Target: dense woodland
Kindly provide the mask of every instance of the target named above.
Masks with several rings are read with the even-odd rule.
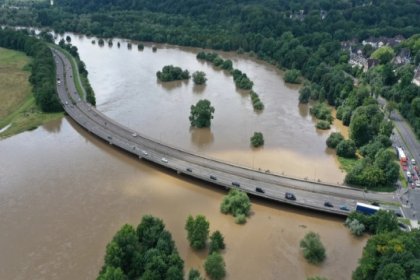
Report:
[[[294,1],[282,0],[217,0],[213,1],[197,0],[182,1],[168,0],[135,0],[131,1],[115,0],[57,0],[52,8],[47,2],[17,9],[0,8],[0,24],[30,25],[51,27],[58,32],[71,31],[107,38],[118,36],[143,41],[163,42],[181,45],[248,52],[279,67],[295,70],[289,73],[300,73],[307,81],[306,97],[326,103],[339,109],[337,117],[350,127],[351,142],[343,143],[340,147],[363,150],[367,156],[351,171],[346,181],[351,184],[374,188],[392,184],[396,181],[395,166],[381,166],[382,158],[376,159],[380,155],[389,158],[380,150],[388,147],[389,142],[382,139],[389,136],[389,127],[383,120],[385,116],[379,109],[374,96],[381,94],[394,102],[420,135],[419,90],[411,85],[398,83],[403,73],[392,74],[395,69],[384,60],[376,72],[372,70],[363,76],[349,65],[349,53],[342,49],[340,42],[352,39],[359,41],[370,37],[403,35],[406,39],[420,31],[420,3],[415,0],[298,0]],[[357,76],[361,81],[362,87],[355,88],[351,75]],[[414,41],[407,46],[413,50],[419,49]],[[377,82],[375,88],[370,84],[373,79]]]
[[[0,30],[0,47],[12,49],[24,52],[27,55],[33,58],[30,66],[31,72],[30,81],[33,87],[33,92],[37,105],[45,112],[57,112],[62,111],[62,107],[59,101],[56,90],[55,75],[55,64],[50,50],[44,42],[38,39],[32,37],[23,31],[16,31],[8,29]]]

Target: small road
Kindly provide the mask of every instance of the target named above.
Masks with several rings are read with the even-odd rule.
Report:
[[[412,173],[416,172],[412,163],[411,164],[411,159],[415,159],[417,167],[419,169],[420,159],[420,145],[412,129],[399,112],[394,110],[390,116],[390,120],[393,121],[395,127],[394,132],[391,138],[394,146],[402,147],[405,153],[408,157],[408,165],[409,169]],[[420,188],[413,188],[410,183],[407,189],[400,188],[397,196],[401,198],[403,212],[405,217],[414,220],[418,220],[418,210],[420,210]],[[378,102],[384,109],[388,101],[381,97],[378,97]],[[403,176],[406,176],[405,171]]]
[[[149,161],[173,170],[179,174],[183,174],[227,188],[238,188],[252,195],[309,209],[346,216],[349,212],[338,207],[344,205],[351,210],[355,209],[356,201],[369,202],[373,201],[391,203],[399,203],[394,193],[385,193],[365,192],[361,190],[345,186],[292,178],[251,169],[195,154],[169,145],[143,135],[114,121],[80,98],[75,86],[71,63],[61,51],[52,49],[56,64],[57,87],[57,91],[64,108],[68,115],[84,128],[110,144],[136,155],[140,159]],[[291,192],[296,196],[296,200],[289,200],[285,198],[286,192]],[[334,207],[325,207],[323,202],[330,201]],[[235,187],[232,183],[237,183]]]

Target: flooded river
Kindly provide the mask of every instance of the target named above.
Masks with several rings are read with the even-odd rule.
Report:
[[[93,137],[67,117],[34,130],[0,141],[0,279],[95,279],[102,263],[106,245],[118,229],[125,223],[137,225],[144,214],[152,214],[162,218],[174,237],[187,271],[192,267],[202,269],[205,254],[193,252],[187,244],[184,226],[187,215],[204,214],[210,222],[211,231],[218,229],[224,234],[227,247],[224,254],[229,279],[304,279],[308,276],[321,275],[331,279],[350,279],[366,240],[353,238],[344,227],[341,219],[253,199],[252,214],[247,224],[242,226],[235,224],[232,217],[221,214],[218,208],[225,192],[210,185],[183,177],[138,160]],[[112,49],[91,44],[91,39],[73,39],[73,43],[79,47],[82,59],[86,62],[92,84],[97,94],[98,108],[119,121],[139,131],[177,146],[245,165],[270,169],[302,177],[308,170],[318,177],[328,179],[329,171],[334,181],[342,177],[332,156],[325,151],[324,141],[328,133],[317,132],[306,108],[298,108],[296,89],[284,85],[279,72],[268,65],[233,55],[234,65],[249,74],[267,109],[260,115],[253,111],[248,96],[235,90],[230,76],[206,64],[195,61],[195,50],[161,46],[155,54],[148,47],[142,52],[127,49],[123,43],[119,51],[115,43]],[[172,64],[193,70],[204,70],[209,80],[204,90],[195,88],[190,81],[169,86],[156,83],[155,72],[166,64]],[[326,263],[318,267],[307,264],[299,250],[299,240],[310,230],[319,233],[327,251]],[[189,106],[201,98],[208,98],[217,109],[211,130],[189,130],[188,117]],[[254,130],[263,132],[267,143],[263,150],[250,150],[249,137]],[[292,166],[303,172],[294,171]]]

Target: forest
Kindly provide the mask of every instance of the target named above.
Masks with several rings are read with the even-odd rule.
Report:
[[[242,0],[216,1],[192,0],[185,1],[165,0],[135,0],[131,1],[115,0],[57,0],[52,8],[46,1],[15,9],[0,8],[0,24],[49,27],[59,32],[70,31],[107,38],[117,36],[142,41],[149,41],[230,51],[247,52],[280,68],[293,70],[289,73],[300,73],[306,82],[306,97],[338,108],[337,115],[350,129],[351,142],[342,143],[352,148],[356,147],[364,157],[348,174],[347,183],[375,189],[384,185],[391,186],[397,179],[394,165],[384,165],[384,158],[390,158],[389,154],[378,152],[389,147],[389,141],[383,140],[390,137],[390,126],[384,121],[385,117],[374,98],[379,94],[393,101],[419,134],[420,130],[419,90],[398,82],[405,72],[394,74],[388,63],[381,63],[379,68],[362,75],[349,66],[349,54],[340,44],[346,40],[361,41],[370,37],[386,36],[391,37],[399,35],[407,38],[420,33],[420,3],[415,0],[320,0],[316,1],[306,0],[287,1],[283,0]],[[352,75],[360,79],[361,86],[355,87]],[[408,47],[415,50],[418,46],[409,40]],[[371,85],[373,80],[378,81],[376,87]],[[409,94],[400,95],[401,89]],[[351,155],[355,153],[342,153]]]

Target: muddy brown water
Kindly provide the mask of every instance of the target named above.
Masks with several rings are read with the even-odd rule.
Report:
[[[242,226],[235,224],[232,217],[219,213],[219,206],[225,192],[210,185],[183,177],[143,162],[101,141],[83,130],[70,119],[64,118],[34,130],[0,141],[0,279],[95,279],[102,264],[106,245],[118,229],[125,223],[137,225],[143,214],[152,214],[162,218],[173,236],[181,256],[185,261],[185,271],[192,267],[202,269],[205,253],[198,253],[189,249],[184,228],[187,215],[204,214],[210,222],[212,231],[218,229],[224,234],[227,247],[224,253],[228,275],[226,279],[304,279],[308,276],[320,275],[333,279],[350,279],[366,240],[353,238],[343,224],[342,219],[253,199],[252,214],[247,224]],[[290,166],[306,168],[306,164],[318,165],[320,175],[322,163],[331,161],[331,174],[338,170],[333,156],[325,152],[325,146],[319,152],[316,148],[325,138],[324,133],[317,132],[309,115],[297,105],[296,89],[284,87],[278,71],[265,64],[235,56],[236,62],[258,83],[257,76],[267,74],[260,78],[276,92],[271,94],[258,90],[268,109],[259,115],[254,113],[248,97],[237,91],[216,92],[231,86],[231,78],[205,64],[195,64],[195,51],[171,47],[160,47],[156,53],[148,54],[154,59],[127,72],[120,72],[124,65],[133,60],[132,55],[143,57],[137,63],[146,59],[141,55],[148,53],[148,46],[142,54],[135,49],[129,51],[122,45],[120,49],[97,48],[85,37],[78,46],[82,57],[86,62],[98,100],[98,108],[127,125],[181,147],[242,164],[258,166],[263,164],[272,169],[280,163],[277,158],[288,158]],[[186,82],[167,90],[154,79],[146,79],[143,75],[155,75],[144,69],[155,63],[155,56],[182,67],[189,56],[194,69],[205,68],[210,82],[204,91],[199,92]],[[217,109],[211,131],[190,131],[185,121],[187,109],[180,106],[203,96],[210,98]],[[321,266],[308,265],[303,258],[298,246],[300,239],[310,230],[318,232],[327,249],[327,261]],[[257,127],[261,127],[266,137],[267,146],[261,150],[254,151],[248,148],[247,133]],[[109,69],[102,63],[109,58],[116,59],[119,53],[125,60],[108,72],[108,80],[94,69]],[[131,75],[132,80],[137,86],[126,84],[126,77]],[[139,90],[138,84],[149,84],[152,88]],[[94,63],[88,59],[95,51],[98,60]],[[206,89],[217,76],[213,91]],[[285,114],[279,119],[275,108]],[[295,147],[305,147],[306,154],[300,151]],[[284,98],[273,103],[278,94]],[[107,54],[99,55],[102,50],[110,50]],[[247,121],[239,128],[242,118]],[[272,124],[278,129],[269,129]]]

